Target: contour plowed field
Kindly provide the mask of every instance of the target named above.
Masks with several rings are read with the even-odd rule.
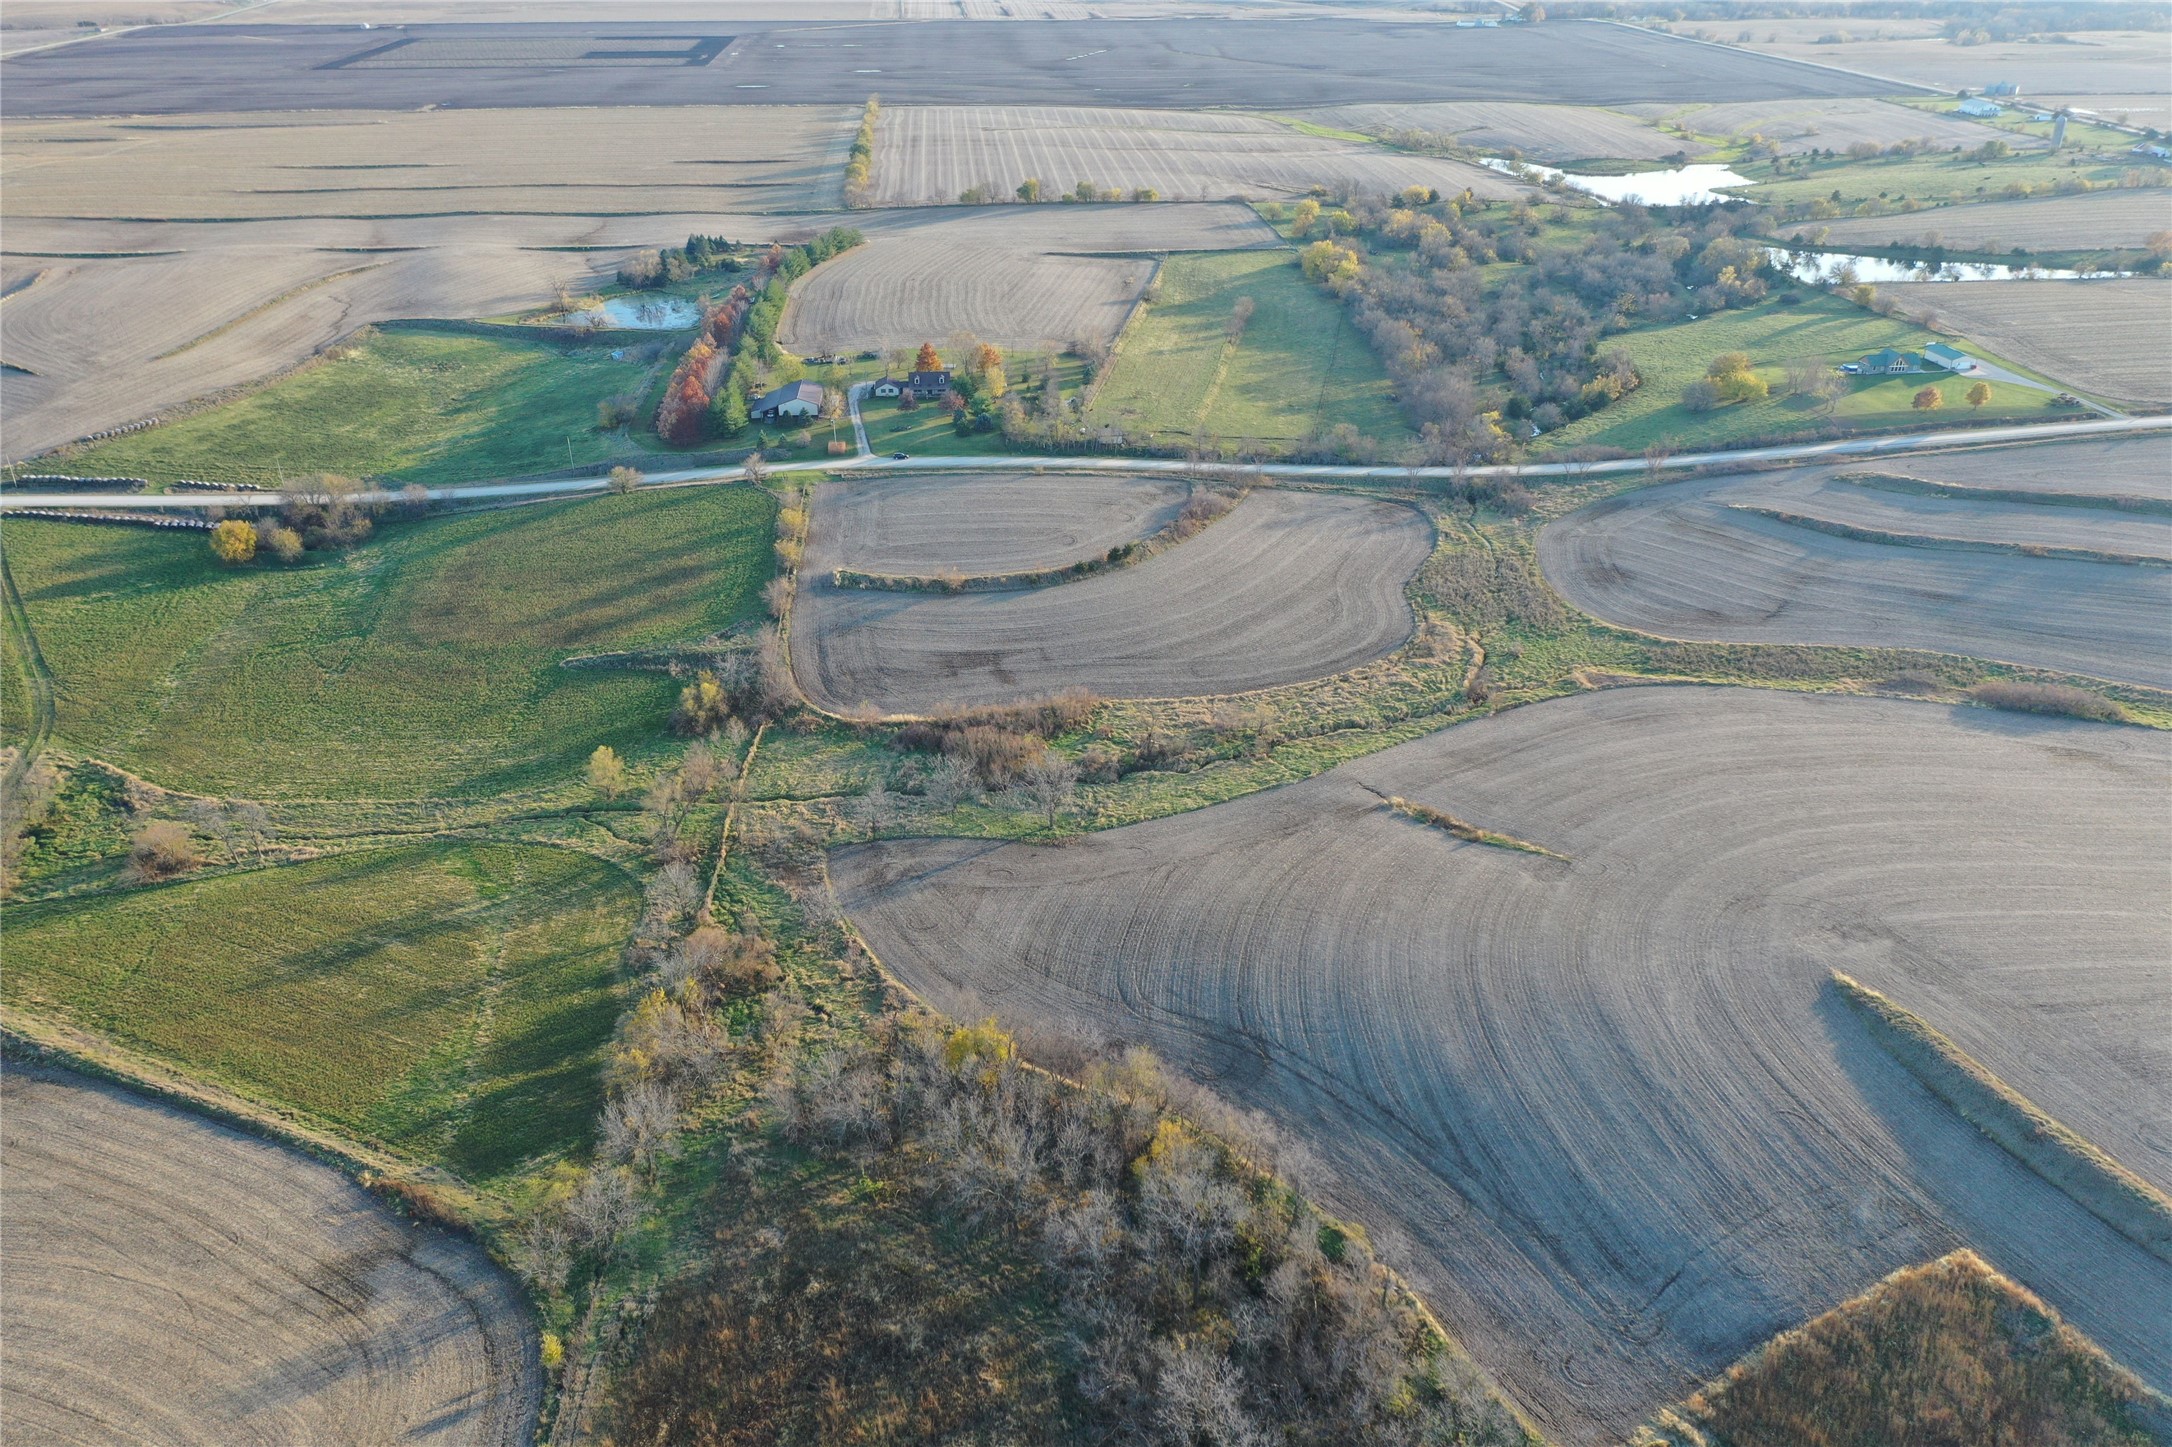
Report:
[[[6,1249],[0,1256],[0,1350],[7,1390],[0,1394],[0,1428],[10,1441],[283,1447],[312,1443],[527,1444],[532,1438],[540,1389],[531,1319],[518,1291],[472,1244],[405,1225],[339,1174],[296,1153],[109,1087],[12,1066],[1,1081]]]
[[[967,189],[980,188],[993,199],[1008,199],[1025,178],[1038,178],[1050,193],[1070,193],[1081,180],[1127,193],[1148,186],[1170,200],[1266,199],[1302,193],[1315,185],[1391,193],[1416,184],[1454,194],[1467,188],[1488,199],[1525,194],[1529,189],[1484,168],[1452,160],[1410,155],[1306,133],[1272,121],[1232,114],[1030,106],[903,107],[883,112],[874,164],[875,198],[883,206],[954,203]]]
[[[1979,146],[1990,138],[2003,138],[2016,150],[2041,149],[2049,143],[2029,137],[1999,132],[1970,120],[1932,113],[1881,100],[1800,98],[1688,107],[1634,106],[1634,113],[1683,125],[1700,134],[1724,137],[1760,135],[1777,144],[1783,155],[1813,150],[1844,152],[1850,145],[1866,141],[1883,147],[1908,139],[1927,138],[1940,148]]]
[[[1903,216],[1847,218],[1790,228],[1793,235],[1822,231],[1827,246],[1917,244],[1929,233],[1936,233],[1943,245],[1959,249],[1979,248],[1995,242],[2004,248],[2023,246],[2037,252],[2143,246],[2152,235],[2172,229],[2172,195],[2159,188],[2136,188],[2079,195],[1968,205]]]
[[[1171,521],[1189,493],[1184,482],[1164,478],[1014,473],[927,478],[903,477],[873,485],[827,483],[817,490],[816,505],[825,535],[820,551],[827,566],[925,577],[950,567],[967,574],[1005,573],[1060,566],[1105,555],[1112,547],[1151,535]]]
[[[1245,207],[1220,205],[1050,206],[914,215],[868,226],[869,242],[823,265],[797,285],[779,334],[786,345],[804,354],[889,348],[942,339],[961,328],[1004,346],[1067,346],[1080,339],[1112,340],[1154,272],[1153,254],[1171,251],[1246,249],[1280,244],[1272,231]]]
[[[840,901],[886,964],[935,1003],[1139,1040],[1308,1145],[1329,1171],[1332,1198],[1410,1234],[1418,1277],[1468,1344],[1564,1443],[1610,1442],[1750,1348],[1903,1266],[1972,1243],[2159,1388],[2172,1381],[2172,1272],[2015,1162],[1907,1076],[1829,993],[1836,966],[1904,1000],[2016,1087],[2160,1185],[2172,1180],[2171,889],[2172,825],[2161,806],[2172,746],[2158,733],[1923,704],[1732,690],[1647,687],[1541,703],[1442,732],[1267,794],[1047,847],[939,840],[854,846],[832,857]],[[1567,862],[1459,840],[1387,809],[1378,794],[1401,795],[1569,856]]]
[[[2160,279],[2005,281],[1995,285],[1910,282],[1880,288],[1912,315],[1931,313],[1988,350],[2058,381],[2113,400],[2149,403],[2172,402],[2172,357],[2168,357],[2166,338],[2172,335],[2172,285]]]
[[[1729,641],[1840,644],[1932,649],[2164,687],[2172,685],[2172,569],[1841,537],[1751,510],[1769,509],[1909,538],[2029,544],[2165,556],[2172,527],[2163,518],[2076,507],[1923,497],[1859,488],[1814,474],[1700,479],[1631,493],[1568,515],[1543,529],[1538,552],[1546,577],[1569,601],[1600,619],[1664,636]],[[2105,493],[2148,493],[2147,469],[2167,466],[2163,440],[1911,461],[1906,472],[1990,488],[2005,469],[2023,469],[2010,485],[2036,487],[2026,468],[2052,479],[2091,476]]]
[[[872,704],[887,712],[925,712],[946,704],[985,704],[1081,686],[1110,697],[1197,696],[1241,691],[1338,673],[1384,654],[1408,637],[1413,621],[1402,589],[1429,551],[1432,531],[1421,515],[1406,507],[1337,496],[1257,489],[1223,520],[1146,562],[1069,583],[1027,590],[950,595],[837,589],[823,578],[837,563],[834,526],[818,506],[792,630],[793,661],[801,686],[828,708]],[[1016,544],[1022,550],[1042,545],[1029,537]]]

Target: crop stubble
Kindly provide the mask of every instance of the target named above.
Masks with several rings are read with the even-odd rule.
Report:
[[[1980,249],[1995,242],[2000,248],[2025,247],[2039,253],[2144,246],[2151,236],[2172,229],[2172,195],[2161,188],[2132,188],[2070,196],[1989,202],[1908,215],[1850,218],[1791,227],[1792,235],[1822,232],[1822,245],[1915,245],[1934,234],[1940,244],[1955,249]]]
[[[1749,509],[1768,508],[1894,534],[2166,556],[2169,527],[2162,518],[2077,507],[1923,497],[1852,486],[1824,473],[1691,480],[1628,494],[1566,516],[1541,532],[1538,553],[1546,577],[1570,602],[1605,621],[1665,636],[1743,642],[1840,644],[1932,649],[2163,687],[2172,686],[2172,646],[2163,622],[2172,614],[2172,569],[1855,540],[1780,521]],[[2158,438],[1969,454],[1910,462],[1910,474],[1982,487],[2042,488],[2049,481],[2088,479],[2104,494],[2161,492],[2167,445]]]
[[[950,567],[969,575],[1010,573],[1060,566],[1103,556],[1113,547],[1154,534],[1174,517],[1189,491],[1183,482],[1151,477],[1065,476],[1004,473],[943,477],[905,477],[872,486],[830,482],[817,489],[815,504],[826,537],[820,550],[826,568],[842,567],[868,572],[928,577]]]
[[[1482,151],[1517,150],[1529,159],[1546,163],[1603,158],[1659,160],[1684,151],[1695,157],[1709,149],[1701,143],[1682,139],[1622,111],[1596,106],[1480,101],[1447,101],[1406,104],[1365,104],[1331,107],[1306,113],[1308,119],[1327,125],[1373,134],[1412,129],[1452,136],[1462,144]]]
[[[0,1423],[11,1440],[191,1444],[413,1441],[510,1447],[532,1440],[538,1396],[533,1329],[518,1292],[472,1244],[402,1223],[338,1173],[293,1152],[105,1085],[12,1065],[3,1077],[8,1251],[0,1255],[0,1308],[8,1390],[0,1396]]]
[[[945,204],[975,186],[1002,200],[1026,177],[1038,178],[1051,192],[1070,192],[1081,180],[1127,193],[1148,186],[1169,200],[1266,199],[1302,193],[1315,185],[1391,193],[1418,184],[1452,195],[1469,188],[1487,200],[1512,197],[1530,190],[1479,166],[1307,134],[1265,119],[1234,114],[1045,106],[892,107],[882,117],[874,166],[876,201],[884,205]]]
[[[1190,540],[1138,565],[1055,586],[1021,591],[936,595],[838,589],[825,579],[842,562],[830,508],[818,503],[792,636],[794,666],[802,687],[828,708],[870,704],[887,712],[925,712],[946,704],[977,705],[1040,695],[1079,685],[1111,698],[1197,696],[1241,691],[1338,673],[1380,656],[1409,636],[1413,620],[1402,588],[1431,548],[1430,525],[1412,508],[1347,497],[1256,488],[1233,512]],[[1075,556],[1022,506],[1013,515],[1047,543],[974,541],[975,556],[1011,552],[1038,566]],[[1079,488],[1074,478],[1019,481],[1020,488]],[[946,511],[942,489],[930,488],[924,505]]]
[[[2172,401],[2172,281],[2139,279],[2014,281],[1989,285],[1907,282],[1880,288],[1912,315],[1932,314],[2000,356],[2108,399],[2152,404]]]
[[[1895,701],[1672,687],[1610,691],[1534,705],[1397,747],[1295,786],[1050,848],[944,840],[857,845],[832,857],[840,901],[888,966],[935,1003],[1139,1040],[1308,1144],[1331,1173],[1330,1199],[1410,1233],[1417,1276],[1476,1354],[1566,1442],[1610,1440],[1759,1342],[1900,1267],[1972,1242],[2159,1388],[2172,1378],[2172,1271],[2086,1214],[1924,1093],[1826,992],[1832,967],[1900,992],[2008,1080],[2159,1184],[2172,1179],[2166,888],[2165,740],[2145,732]],[[1570,863],[1459,842],[1390,811],[1392,793],[1567,854]]]

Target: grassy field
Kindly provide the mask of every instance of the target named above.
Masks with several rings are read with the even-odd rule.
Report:
[[[1258,251],[1173,255],[1161,269],[1159,298],[1139,312],[1120,340],[1116,358],[1097,392],[1088,420],[1121,429],[1126,436],[1170,443],[1202,432],[1218,438],[1292,443],[1338,423],[1349,423],[1371,438],[1400,439],[1411,431],[1396,405],[1386,373],[1335,300],[1305,281],[1287,252]],[[1227,344],[1227,330],[1237,301],[1249,297],[1257,307],[1237,346]]]
[[[439,484],[529,473],[611,457],[627,449],[620,438],[594,431],[598,401],[639,385],[644,367],[611,360],[609,347],[559,345],[516,335],[501,337],[405,330],[389,325],[361,345],[233,400],[151,429],[87,448],[67,461],[66,470],[82,474],[273,483],[281,476],[322,471]]]
[[[1638,1447],[1673,1447],[1716,1440],[1753,1447],[1815,1442],[1830,1447],[1879,1447],[1898,1442],[2030,1443],[2042,1447],[2143,1447],[2161,1440],[2163,1406],[2151,1404],[2152,1394],[2034,1296],[1967,1250],[1895,1273],[1869,1292],[1780,1337],[1637,1436]]]
[[[301,1112],[339,1130],[486,1185],[536,1161],[585,1149],[600,1095],[599,1058],[618,1014],[617,959],[638,900],[614,868],[573,851],[493,844],[443,843],[362,853],[9,909],[6,1003],[104,1035],[256,1099]]]
[[[751,617],[770,568],[772,500],[750,489],[728,487],[615,496],[389,526],[360,548],[289,569],[221,567],[199,536],[21,521],[7,528],[7,559],[56,687],[56,744],[121,765],[170,787],[256,798],[373,798],[492,795],[568,777],[599,742],[636,753],[655,748],[677,686],[661,675],[559,668],[567,655],[698,638]]]
[[[2119,181],[2139,160],[2126,154],[2126,145],[2081,151],[2076,149],[2076,138],[2089,128],[2069,128],[2069,147],[2057,152],[2030,149],[1997,159],[1978,160],[1949,151],[1929,151],[1913,156],[1888,156],[1858,160],[1841,157],[1804,166],[1793,161],[1736,163],[1737,171],[1758,183],[1746,193],[1760,203],[1775,205],[1828,199],[1846,216],[1866,202],[1877,201],[1896,213],[1910,200],[1924,206],[1942,206],[1998,198],[2007,186],[2020,183],[2035,187],[2067,180],[2086,180],[2095,185]],[[1986,141],[2001,138],[1987,128]]]
[[[1927,330],[1822,294],[1800,294],[1800,305],[1782,307],[1777,299],[1684,322],[1629,331],[1606,342],[1628,353],[1643,376],[1643,386],[1612,405],[1537,439],[1533,448],[1541,452],[1597,444],[1637,452],[1658,443],[1680,452],[1811,430],[1825,420],[1825,405],[1807,397],[1783,396],[1784,363],[1805,356],[1838,365],[1884,347],[1916,351],[1940,338]],[[1965,397],[1973,379],[1943,373],[1907,376],[1851,378],[1832,418],[1853,431],[1874,431],[1975,419],[2041,420],[2049,411],[2050,394],[1995,383],[1993,401],[1980,410],[1967,407]],[[1703,376],[1712,358],[1728,351],[1744,351],[1776,394],[1767,400],[1694,413],[1681,405],[1682,388]],[[1928,418],[1912,408],[1912,396],[1925,385],[1937,385],[1945,404]],[[1997,362],[1977,348],[1972,353]]]

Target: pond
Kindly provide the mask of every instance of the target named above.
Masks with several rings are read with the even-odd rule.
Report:
[[[1799,281],[1817,284],[1840,282],[1891,283],[1914,281],[1976,281],[2094,279],[2131,275],[2123,272],[2095,272],[1999,263],[1912,261],[1845,253],[1767,247],[1770,265]]]
[[[672,296],[611,297],[596,307],[565,316],[562,324],[602,328],[641,330],[676,330],[693,326],[700,318],[699,308],[694,301]]]
[[[1699,205],[1743,199],[1719,189],[1752,186],[1756,182],[1735,172],[1723,164],[1696,164],[1612,176],[1584,175],[1527,163],[1519,168],[1499,158],[1487,158],[1485,165],[1511,174],[1520,169],[1611,202],[1636,202],[1649,205]]]

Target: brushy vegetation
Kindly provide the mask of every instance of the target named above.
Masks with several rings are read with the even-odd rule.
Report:
[[[1090,432],[1120,432],[1127,441],[1173,445],[1195,442],[1258,442],[1289,450],[1342,428],[1370,437],[1407,440],[1411,433],[1379,361],[1333,302],[1310,287],[1284,251],[1178,254],[1162,264],[1155,290],[1118,343],[1114,359],[1096,385],[1085,420]],[[1251,302],[1239,324],[1240,303]]]
[[[2076,686],[2001,679],[1993,679],[1976,684],[1967,691],[1972,700],[1995,708],[2108,722],[2125,722],[2129,714],[2117,702]]]
[[[1528,1440],[1374,1259],[1361,1233],[1323,1216],[1228,1143],[1177,1114],[1169,1085],[1145,1055],[1086,1059],[1077,1085],[1028,1067],[995,1022],[960,1027],[893,1019],[859,1041],[782,1054],[764,1087],[765,1116],[784,1141],[830,1166],[860,1171],[863,1196],[917,1226],[874,1248],[850,1221],[769,1239],[755,1265],[743,1246],[660,1304],[641,1363],[628,1377],[621,1415],[626,1439],[717,1442],[974,1441],[990,1410],[1010,1407],[1005,1377],[977,1391],[978,1356],[1018,1352],[979,1327],[988,1267],[947,1280],[949,1251],[926,1249],[926,1222],[940,1220],[984,1262],[1015,1261],[1016,1292],[1050,1301],[1039,1338],[1075,1342],[1035,1440],[1161,1443],[1523,1442]],[[905,1387],[916,1360],[928,1365],[915,1402]]]
[[[1917,547],[1951,551],[1985,552],[2054,560],[2092,562],[2123,566],[2172,567],[2172,561],[2157,555],[2125,553],[2082,547],[1999,540],[1971,539],[1923,533],[1907,533],[1861,526],[1837,520],[1748,504],[1728,504],[1729,508],[1762,516],[1778,522],[1852,540],[1904,547]]]
[[[56,685],[56,742],[177,787],[256,797],[498,793],[573,774],[598,742],[632,753],[652,747],[669,713],[674,686],[659,674],[561,669],[567,655],[700,639],[755,617],[769,569],[771,499],[749,488],[641,493],[385,527],[364,547],[292,569],[223,567],[193,536],[24,522],[8,526],[7,560]]]
[[[6,1004],[97,1034],[268,1104],[488,1187],[548,1160],[584,1154],[592,1138],[601,1090],[601,1054],[618,1013],[617,956],[634,913],[635,893],[618,869],[572,851],[494,844],[448,843],[375,850],[268,868],[238,868],[158,886],[8,906]]]
[[[2116,1230],[2157,1257],[2172,1264],[2172,1199],[2021,1095],[1937,1029],[1877,991],[1837,971],[1832,975],[1841,997],[1864,1020],[1872,1037],[1932,1092],[2018,1160]]]
[[[1465,841],[1540,855],[1566,861],[1565,856],[1537,844],[1471,824],[1444,810],[1399,796],[1384,796],[1384,802],[1396,813]]]
[[[2172,1427],[2169,1405],[2109,1360],[2038,1299],[1966,1250],[1895,1273],[1868,1293],[1781,1336],[1638,1435],[1639,1447],[2012,1447],[2154,1447]]]
[[[607,347],[542,340],[513,327],[446,332],[388,326],[367,330],[333,355],[234,400],[81,450],[60,464],[68,472],[141,476],[157,481],[193,479],[275,486],[283,479],[320,472],[434,484],[485,480],[601,461],[627,450],[623,442],[595,427],[599,402],[640,382],[641,364],[613,360]]]

